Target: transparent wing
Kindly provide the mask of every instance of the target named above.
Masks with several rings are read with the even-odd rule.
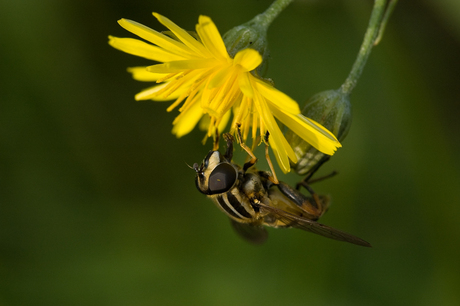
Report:
[[[260,244],[264,243],[268,236],[268,232],[267,231],[263,226],[259,225],[253,225],[246,223],[241,223],[236,221],[232,219],[230,219],[232,226],[237,233],[243,238],[247,241],[254,244]]]
[[[259,202],[252,205],[258,206],[261,210],[261,211],[269,214],[289,226],[307,231],[329,238],[337,240],[351,243],[362,246],[371,247],[370,243],[369,243],[364,240],[350,234],[344,232],[322,224],[290,213],[277,208],[272,207]]]

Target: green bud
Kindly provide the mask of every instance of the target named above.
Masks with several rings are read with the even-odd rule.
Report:
[[[330,90],[318,93],[309,99],[306,103],[302,111],[303,115],[314,120],[322,125],[336,136],[340,143],[346,136],[350,128],[352,119],[351,106],[349,95],[340,90]],[[286,138],[291,145],[296,155],[298,160],[296,164],[291,162],[291,168],[300,175],[304,175],[326,155],[317,150],[293,132],[289,130],[286,134]]]
[[[256,70],[259,75],[262,75],[265,70],[269,53],[267,37],[267,25],[262,22],[261,15],[259,15],[250,21],[244,24],[235,27],[224,34],[223,39],[229,55],[233,58],[240,51],[244,49],[249,48],[256,50],[261,54],[263,60],[261,65]]]

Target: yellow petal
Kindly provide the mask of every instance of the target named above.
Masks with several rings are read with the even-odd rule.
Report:
[[[220,68],[216,73],[212,75],[212,77],[207,85],[209,89],[210,89],[222,86],[228,79],[229,75],[233,74],[234,68],[233,70],[231,66],[229,67],[222,66],[221,68],[219,67],[216,68]]]
[[[224,60],[230,59],[224,43],[220,34],[217,28],[210,18],[206,16],[200,15],[199,18],[199,22],[196,28],[197,33],[201,39],[204,45],[214,57],[221,60],[226,59]]]
[[[165,74],[170,73],[180,72],[188,70],[201,69],[206,68],[210,68],[216,65],[215,60],[211,59],[200,59],[198,60],[188,60],[168,62],[168,63],[154,65],[147,67],[148,71],[156,73],[161,73]]]
[[[221,88],[220,92],[216,96],[210,106],[216,110],[220,117],[228,111],[241,97],[241,92],[238,85],[236,81],[236,76],[229,76],[225,84]]]
[[[203,114],[199,103],[195,103],[195,104],[191,106],[188,110],[184,112],[179,115],[181,117],[174,126],[172,132],[174,134],[179,138],[187,134],[194,129],[196,125],[200,120]]]
[[[153,13],[157,20],[169,29],[175,34],[177,38],[190,48],[193,52],[202,57],[209,57],[209,53],[204,46],[193,37],[189,33],[178,26],[169,19],[157,13]]]
[[[211,121],[210,117],[206,115],[207,116],[202,116],[202,117],[199,123],[199,129],[202,131],[207,131],[209,127]]]
[[[175,54],[153,45],[144,42],[137,39],[127,38],[120,38],[109,36],[109,44],[113,47],[129,54],[160,62],[174,61],[187,59],[185,57],[181,56]]]
[[[177,90],[171,94],[167,97],[164,97],[162,94],[158,95],[158,92],[162,90],[167,86],[170,84],[167,82],[146,89],[135,95],[135,100],[138,101],[145,100],[164,101],[168,101],[177,99],[181,94],[183,92],[179,90]]]
[[[257,132],[258,124],[260,121],[260,117],[257,113],[253,113],[252,116],[247,116],[247,124],[250,124],[250,117],[252,117],[252,136],[253,142],[255,142],[257,137]]]
[[[269,142],[271,147],[274,152],[279,166],[284,173],[288,173],[290,170],[289,158],[294,163],[298,162],[294,152],[282,133],[277,124],[274,130],[270,131],[271,139],[269,136]]]
[[[118,22],[122,27],[134,34],[146,40],[151,42],[160,47],[166,50],[179,56],[183,56],[187,58],[197,58],[196,54],[185,45],[182,43],[175,40],[152,29],[136,22],[131,20],[125,19],[120,19]]]
[[[287,113],[275,106],[269,104],[270,109],[277,119],[278,119],[296,134],[309,143],[318,150],[328,155],[333,155],[337,148],[341,146],[340,142],[336,139],[334,135],[322,126],[314,121],[300,114],[294,115]]]
[[[222,118],[218,126],[218,129],[219,133],[223,133],[221,132],[224,131],[227,125],[231,115],[231,111],[230,110],[225,113],[225,114]]]
[[[132,75],[135,80],[140,81],[144,81],[148,82],[151,81],[155,81],[167,76],[167,74],[163,74],[153,73],[149,71],[147,71],[146,66],[142,66],[140,67],[131,67],[127,69]]]
[[[260,95],[255,91],[255,99],[254,104],[256,107],[259,114],[262,118],[264,125],[270,134],[269,139],[270,146],[271,146],[277,160],[278,164],[284,173],[290,172],[289,158],[294,161],[297,161],[296,155],[286,140],[278,126],[271,112],[266,103]],[[261,131],[262,133],[265,131]]]
[[[262,57],[256,50],[247,48],[249,49],[240,50],[235,56],[234,61],[234,65],[239,65],[243,67],[246,71],[251,71],[258,67],[262,62]]]
[[[295,114],[299,114],[300,110],[297,102],[282,92],[274,88],[274,87],[251,75],[250,77],[255,81],[257,90],[269,101],[276,106],[284,111],[288,113]]]
[[[254,94],[253,82],[252,84],[251,81],[250,76],[249,78],[250,73],[242,71],[239,75],[238,78],[238,82],[240,90],[242,91],[245,96],[249,98],[253,98]]]

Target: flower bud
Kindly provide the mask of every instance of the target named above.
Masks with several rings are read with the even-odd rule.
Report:
[[[247,48],[253,49],[259,52],[263,59],[262,64],[258,66],[256,70],[259,75],[262,75],[265,70],[269,54],[267,36],[267,29],[266,25],[262,24],[258,15],[254,19],[244,24],[235,27],[224,34],[223,39],[230,57],[234,58],[237,52]]]
[[[302,111],[303,115],[318,122],[335,135],[340,142],[345,138],[348,133],[352,121],[351,106],[349,95],[340,90],[330,90],[318,93],[309,99]],[[326,155],[317,150],[293,132],[289,130],[286,134],[286,138],[291,145],[295,153],[298,160],[295,164],[291,162],[291,168],[300,175],[304,175]]]

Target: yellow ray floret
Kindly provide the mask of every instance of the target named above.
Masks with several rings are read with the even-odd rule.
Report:
[[[146,41],[129,38],[120,38],[109,36],[109,44],[121,51],[158,62],[149,66],[128,68],[136,80],[145,82],[149,81],[159,83],[144,90],[135,96],[136,100],[176,101],[166,109],[170,111],[180,105],[180,113],[173,122],[173,132],[178,138],[192,131],[198,124],[207,131],[207,138],[217,131],[223,132],[233,112],[231,131],[235,132],[239,125],[245,142],[250,129],[254,139],[270,133],[269,143],[282,170],[287,173],[290,169],[289,159],[296,163],[295,153],[285,138],[278,125],[277,119],[321,152],[331,155],[341,146],[333,134],[317,123],[301,115],[298,104],[288,96],[254,75],[253,71],[262,63],[262,57],[256,50],[248,49],[240,50],[233,59],[228,54],[223,40],[217,28],[208,16],[200,16],[196,26],[197,38],[178,26],[167,18],[157,13],[152,14],[170,31],[168,36],[131,20],[123,19],[118,21],[122,27]]]

